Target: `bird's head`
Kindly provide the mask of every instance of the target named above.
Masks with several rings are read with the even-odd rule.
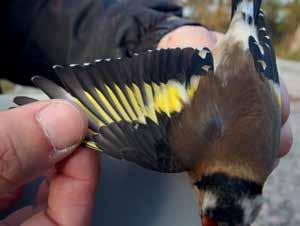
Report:
[[[204,226],[250,226],[257,216],[261,208],[263,202],[262,193],[262,186],[255,182],[248,180],[238,178],[230,177],[228,175],[221,173],[215,173],[213,174],[203,176],[200,180],[195,183],[195,187],[198,198],[198,202],[200,206],[200,212],[202,224]]]

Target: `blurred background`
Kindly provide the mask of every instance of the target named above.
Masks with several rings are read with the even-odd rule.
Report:
[[[300,0],[263,0],[263,9],[267,16],[272,33],[273,42],[277,51],[276,52],[279,57],[287,59],[300,61]],[[231,5],[231,0],[186,0],[185,3],[186,8],[185,15],[215,30],[224,32],[227,30],[230,19]]]
[[[300,0],[264,0],[264,10],[268,18],[274,44],[278,58],[278,66],[281,78],[285,81],[288,89],[291,101],[291,111],[290,120],[294,134],[294,143],[291,152],[286,157],[282,159],[279,166],[270,177],[264,191],[266,199],[265,204],[259,218],[253,226],[295,226],[300,225],[300,199],[299,195],[300,187]],[[225,32],[228,26],[230,20],[231,0],[184,0],[185,9],[184,11],[185,15],[203,24],[212,29]],[[41,99],[46,98],[37,90],[32,88],[17,86],[2,80],[0,84],[3,88],[4,94],[0,95],[0,111],[12,106],[12,98],[17,95],[24,95],[34,97]],[[165,209],[169,209],[174,206],[174,200],[186,201],[189,196],[188,189],[179,191],[181,185],[171,186],[168,187],[177,188],[172,192],[164,192],[162,188],[158,186],[156,193],[160,193],[160,197],[170,202]],[[179,216],[181,217],[186,214],[185,218],[190,215],[193,209],[190,207],[193,202],[191,197],[182,207]],[[111,188],[105,188],[97,199],[99,203],[103,203],[104,194],[112,193],[107,197],[118,197],[118,190],[110,192]],[[142,193],[137,192],[130,197],[139,197],[140,201],[140,207],[142,208],[147,200]],[[130,171],[130,178],[134,179],[133,174],[141,173],[140,178],[144,177],[145,173],[135,168]],[[167,205],[165,201],[158,200],[157,206]],[[155,225],[169,225],[160,219]],[[115,211],[115,205],[112,208],[107,210],[106,214]],[[103,184],[113,184],[108,181],[107,182],[104,175]],[[117,165],[114,170],[122,170],[122,166]],[[110,175],[113,170],[109,169],[105,173]],[[174,217],[163,214],[165,219]],[[137,221],[137,217],[132,216],[134,222]],[[117,176],[113,177],[107,175],[107,178],[117,178]],[[166,183],[165,175],[164,178],[160,180]],[[182,199],[178,199],[178,194],[181,194]],[[107,168],[113,163],[109,162]],[[134,183],[127,182],[130,186]],[[124,176],[119,178],[129,178]],[[132,193],[132,189],[127,189]],[[196,210],[194,214],[197,218]]]

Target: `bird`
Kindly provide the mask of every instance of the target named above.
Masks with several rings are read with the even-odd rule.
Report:
[[[66,66],[56,65],[53,68],[61,81],[61,86],[41,76],[34,76],[32,82],[51,98],[59,98],[72,101],[85,111],[88,117],[89,128],[83,144],[93,150],[102,152],[117,159],[129,161],[148,169],[165,173],[187,172],[196,195],[196,201],[199,207],[199,216],[203,226],[249,226],[255,221],[263,204],[263,188],[276,163],[280,137],[281,106],[280,85],[274,49],[265,16],[261,8],[262,0],[232,0],[232,11],[231,20],[228,30],[213,48],[154,49],[117,59],[97,59],[93,62]],[[27,97],[16,97],[14,101],[18,106],[38,101]]]

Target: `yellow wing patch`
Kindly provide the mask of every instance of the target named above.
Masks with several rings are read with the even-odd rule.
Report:
[[[185,89],[184,85],[176,81],[170,81],[166,84],[161,83],[158,88],[154,89],[154,106],[157,112],[162,112],[170,116],[171,113],[175,112],[179,112],[182,110],[184,103],[188,103],[189,101],[186,89]]]
[[[83,91],[86,100],[82,100],[74,98],[74,102],[78,104],[88,115],[89,120],[95,124],[100,128],[114,122],[119,122],[123,120],[130,122],[134,122],[134,121],[145,124],[147,117],[158,125],[158,120],[157,113],[163,113],[170,117],[172,113],[182,111],[184,105],[189,103],[198,87],[200,80],[199,76],[193,76],[187,88],[186,85],[175,80],[171,80],[166,83],[161,83],[157,84],[153,82],[151,84],[145,83],[140,87],[134,83],[131,85],[126,85],[122,88],[115,84],[113,89],[106,85],[104,86],[110,99],[109,101],[102,91],[95,87],[96,97],[91,95],[88,91]],[[88,101],[92,105],[94,109],[93,111],[84,105],[84,101]],[[87,143],[87,145],[93,146],[93,144]],[[101,120],[97,115],[101,115]]]
[[[92,112],[81,103],[78,99],[74,97],[73,100],[73,102],[77,104],[78,106],[82,108],[87,115],[89,120],[93,122],[94,123],[100,127],[98,128],[105,126],[106,124],[95,116]]]
[[[157,124],[158,124],[158,122],[155,110],[154,99],[152,88],[149,84],[145,83],[144,84],[144,88],[146,96],[146,101],[145,110],[147,117],[148,117],[154,122]]]
[[[104,119],[106,124],[109,124],[113,122],[113,120],[111,118],[104,110],[95,100],[88,92],[84,92],[84,93],[86,96],[88,100],[96,109],[99,113]]]
[[[101,149],[99,149],[99,148],[96,144],[95,142],[89,141],[85,141],[85,139],[82,143],[88,148],[93,149],[91,150],[101,151]]]

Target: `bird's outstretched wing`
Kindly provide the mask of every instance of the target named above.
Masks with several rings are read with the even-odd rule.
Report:
[[[279,107],[281,107],[280,85],[277,66],[276,61],[276,57],[271,38],[269,30],[267,26],[264,14],[260,9],[258,16],[257,23],[257,27],[258,41],[252,36],[249,37],[249,48],[254,60],[254,62],[256,69],[261,75],[265,77],[270,81],[270,85],[274,92],[273,92],[276,97],[278,101]]]
[[[64,85],[65,89],[42,77],[33,77],[33,83],[42,90],[51,98],[59,98],[71,100],[78,104],[87,114],[89,119],[89,130],[84,144],[93,149],[102,151],[115,158],[128,160],[146,168],[162,172],[180,172],[186,169],[170,148],[168,138],[168,126],[171,120],[175,120],[178,115],[190,101],[200,81],[200,77],[209,73],[213,70],[213,59],[211,53],[208,49],[197,50],[190,48],[184,49],[168,49],[148,51],[141,54],[135,54],[132,58],[97,60],[92,64],[73,65],[69,67],[57,66],[53,68]],[[20,97],[16,99],[16,104],[25,104],[35,100]]]

